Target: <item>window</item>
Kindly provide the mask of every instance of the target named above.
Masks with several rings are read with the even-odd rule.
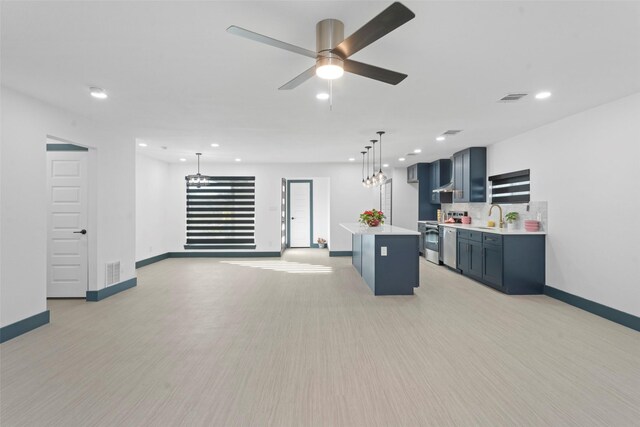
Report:
[[[185,249],[255,249],[255,177],[245,176],[201,176],[199,183],[190,182],[186,176],[186,242]]]
[[[491,183],[491,203],[526,203],[530,201],[530,169],[515,172],[492,176],[488,178]]]

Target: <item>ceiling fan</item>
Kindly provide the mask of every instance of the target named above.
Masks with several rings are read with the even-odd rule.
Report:
[[[316,64],[281,86],[278,90],[287,90],[294,89],[314,75],[326,79],[335,79],[341,77],[345,71],[393,85],[400,83],[408,75],[347,59],[352,55],[414,18],[415,14],[400,2],[395,2],[347,38],[344,38],[344,24],[338,19],[326,19],[318,22],[316,26],[316,52],[265,36],[234,25],[227,28],[227,32],[275,47],[312,58],[316,60]]]

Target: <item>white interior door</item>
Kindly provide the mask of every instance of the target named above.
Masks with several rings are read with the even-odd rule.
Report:
[[[47,151],[48,202],[48,244],[47,297],[86,297],[88,281],[88,240],[87,232],[88,202],[87,151]]]
[[[310,247],[311,219],[311,183],[307,182],[290,182],[289,193],[290,230],[290,247]]]

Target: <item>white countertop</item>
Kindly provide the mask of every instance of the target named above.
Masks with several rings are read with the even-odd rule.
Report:
[[[389,225],[382,225],[375,227],[371,227],[365,226],[359,223],[342,223],[339,225],[353,234],[380,235],[420,235],[419,231],[405,229],[400,227]]]
[[[530,232],[523,229],[517,229],[512,231],[505,228],[501,229],[498,227],[489,227],[473,225],[469,225],[457,223],[440,223],[437,225],[442,226],[475,231],[491,233],[505,235],[546,235],[545,231]]]

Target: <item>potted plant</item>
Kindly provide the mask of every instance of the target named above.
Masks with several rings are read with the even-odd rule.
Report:
[[[323,238],[319,237],[317,240],[318,246],[320,248],[325,248],[327,243],[327,241]]]
[[[513,230],[517,227],[515,227],[515,223],[520,215],[516,212],[508,212],[505,216],[505,220],[507,223],[507,229],[509,230]]]
[[[368,226],[373,227],[379,226],[380,224],[384,224],[385,215],[382,212],[375,209],[371,209],[363,212],[364,213],[360,214],[359,222]]]

